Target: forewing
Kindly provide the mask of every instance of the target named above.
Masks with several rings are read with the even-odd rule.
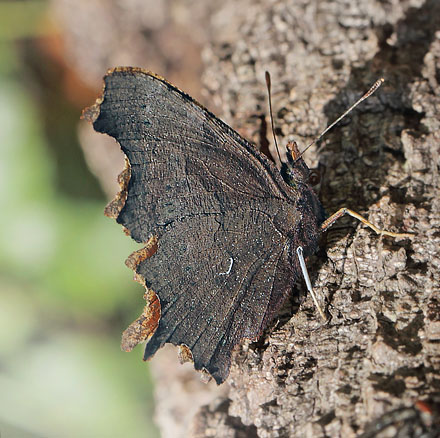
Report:
[[[193,99],[162,79],[138,69],[124,68],[111,71],[105,78],[105,87],[102,101],[99,106],[94,124],[95,130],[109,134],[119,142],[130,163],[131,169],[128,196],[117,220],[130,230],[131,235],[136,241],[145,242],[152,234],[160,236],[164,225],[192,214],[196,211],[202,211],[208,214],[224,210],[230,202],[246,199],[258,200],[262,203],[271,198],[288,199],[292,195],[273,164],[233,130],[199,105]]]

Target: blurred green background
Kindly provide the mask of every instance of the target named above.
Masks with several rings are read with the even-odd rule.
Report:
[[[95,437],[131,436],[154,437],[159,435],[153,423],[152,384],[147,365],[141,359],[142,347],[129,354],[121,352],[119,345],[122,330],[141,313],[143,289],[132,281],[132,272],[124,266],[124,260],[136,247],[115,222],[103,216],[103,209],[108,200],[86,165],[78,140],[77,129],[83,100],[90,105],[92,93],[80,93],[61,84],[57,65],[39,54],[36,42],[59,35],[59,31],[46,22],[50,1],[0,1],[0,330],[0,437]],[[77,97],[76,101],[68,97],[68,93]]]

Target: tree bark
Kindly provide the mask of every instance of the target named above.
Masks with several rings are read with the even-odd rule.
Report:
[[[436,0],[381,1],[368,0],[225,1],[192,16],[199,2],[181,1],[195,21],[189,24],[203,27],[203,49],[205,100],[212,111],[257,145],[272,143],[263,71],[269,70],[272,75],[274,116],[278,140],[281,145],[294,138],[302,148],[355,101],[379,77],[387,81],[375,95],[361,105],[304,156],[307,163],[321,172],[320,199],[329,214],[344,206],[361,213],[383,229],[414,232],[414,239],[381,238],[350,218],[340,220],[325,234],[319,253],[307,261],[315,291],[331,316],[329,323],[323,323],[301,281],[283,311],[257,343],[244,343],[234,354],[230,377],[220,389],[199,384],[194,370],[174,373],[174,358],[151,361],[157,379],[158,417],[164,436],[223,437],[353,437],[394,436],[399,437],[440,436],[438,395],[440,391],[440,182],[439,176],[440,134],[440,2]]]
[[[440,144],[438,108],[440,104],[440,2],[434,0],[380,3],[372,0],[351,2],[342,1],[283,2],[242,2],[243,14],[236,10],[238,38],[217,42],[205,54],[205,84],[211,95],[219,99],[225,120],[256,143],[261,143],[261,119],[268,125],[264,69],[272,75],[274,116],[279,143],[284,144],[293,137],[303,147],[340,114],[377,79],[383,76],[387,82],[378,92],[329,133],[321,145],[305,156],[307,161],[323,170],[319,197],[330,214],[341,207],[348,207],[363,214],[381,228],[414,232],[414,239],[381,238],[352,219],[339,222],[327,233],[319,254],[308,261],[315,289],[331,315],[329,324],[322,323],[303,285],[299,285],[297,295],[258,343],[243,345],[234,355],[228,400],[217,408],[203,408],[198,415],[195,436],[208,436],[207,430],[223,411],[224,424],[240,418],[241,428],[231,425],[228,431],[214,436],[238,436],[247,428],[248,436],[271,437],[356,437],[368,428],[369,423],[381,424],[378,418],[399,408],[413,409],[412,428],[389,436],[421,436],[420,430],[431,430],[432,436],[440,436],[440,428],[433,404],[427,420],[418,415],[421,400],[435,401],[440,388],[440,303],[439,162]]]

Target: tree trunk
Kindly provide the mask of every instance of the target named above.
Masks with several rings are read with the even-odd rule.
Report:
[[[157,378],[158,416],[164,437],[314,437],[394,437],[440,436],[438,395],[440,391],[440,159],[440,1],[405,0],[401,1],[352,0],[247,0],[204,3],[204,13],[197,13],[200,2],[184,0],[167,3],[184,4],[194,28],[203,29],[204,82],[210,109],[258,146],[272,143],[263,71],[270,70],[273,86],[272,99],[277,137],[283,149],[288,140],[295,139],[302,149],[368,89],[377,78],[385,77],[385,85],[304,155],[310,167],[317,167],[321,172],[320,199],[329,214],[344,206],[359,212],[381,228],[415,233],[413,239],[382,238],[351,218],[341,219],[327,232],[317,255],[307,261],[315,291],[332,319],[324,324],[302,282],[279,316],[257,343],[245,343],[235,352],[229,380],[217,390],[213,383],[202,387],[195,372],[187,364],[184,372],[174,372],[176,352],[163,351],[151,362]]]
[[[269,70],[272,76],[274,117],[279,142],[284,144],[293,137],[303,147],[340,114],[377,79],[383,76],[386,82],[380,90],[327,135],[321,145],[306,155],[306,161],[322,169],[320,198],[329,214],[345,206],[363,214],[380,227],[396,231],[407,230],[414,233],[414,239],[381,238],[352,219],[340,221],[328,232],[318,255],[308,261],[314,287],[331,315],[329,324],[323,323],[303,285],[299,285],[297,294],[258,343],[243,345],[234,355],[228,399],[214,407],[201,409],[197,416],[194,436],[207,436],[222,415],[223,423],[230,426],[218,436],[292,437],[358,437],[373,421],[380,430],[380,417],[388,412],[384,420],[400,424],[400,432],[385,436],[417,436],[435,420],[435,408],[432,403],[426,419],[421,413],[426,407],[422,400],[433,402],[440,389],[440,235],[439,231],[440,77],[440,2],[435,0],[406,2],[340,1],[242,2],[239,9],[230,1],[220,13],[235,11],[237,34],[226,43],[220,39],[205,54],[206,71],[205,84],[211,95],[219,100],[225,120],[256,143],[261,143],[262,119],[268,126],[264,70]],[[402,407],[409,407],[409,422],[389,412]],[[431,426],[432,436],[440,436],[440,426]]]

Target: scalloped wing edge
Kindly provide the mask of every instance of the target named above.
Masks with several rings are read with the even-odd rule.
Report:
[[[136,273],[138,265],[145,260],[155,254],[157,250],[157,242],[158,240],[156,236],[152,236],[143,248],[133,252],[127,259],[125,264],[135,272],[133,279],[145,287],[144,297],[146,304],[140,317],[130,324],[128,328],[122,333],[121,348],[124,351],[129,352],[137,345],[142,342],[149,340],[157,329],[161,316],[161,305],[158,295],[151,289],[147,287],[144,279]]]
[[[123,351],[129,352],[137,345],[142,342],[147,341],[152,337],[158,326],[161,316],[161,307],[158,295],[151,289],[146,286],[145,281],[136,271],[139,264],[153,255],[157,250],[157,244],[158,240],[156,236],[151,236],[144,247],[133,252],[124,263],[134,272],[134,280],[144,286],[145,290],[144,297],[146,304],[141,315],[134,321],[129,326],[122,334],[121,347]],[[125,204],[128,194],[128,186],[131,176],[131,166],[128,157],[124,154],[125,159],[124,168],[118,176],[118,181],[120,188],[114,199],[109,202],[104,210],[104,215],[110,218],[117,219]],[[105,80],[104,82],[102,92],[93,105],[84,109],[80,118],[92,124],[98,119],[101,111],[100,107],[104,100],[105,86]],[[122,226],[124,233],[130,237],[130,232],[126,227]],[[119,70],[119,68],[107,70],[107,75],[111,74],[114,70]],[[122,70],[127,68],[120,68]]]
[[[108,203],[104,210],[104,215],[110,218],[117,219],[123,208],[125,204],[128,194],[128,184],[130,180],[131,176],[131,168],[130,163],[126,155],[125,157],[124,168],[118,176],[118,181],[120,188],[119,192],[115,196],[113,200]],[[128,232],[124,230],[126,233]]]

